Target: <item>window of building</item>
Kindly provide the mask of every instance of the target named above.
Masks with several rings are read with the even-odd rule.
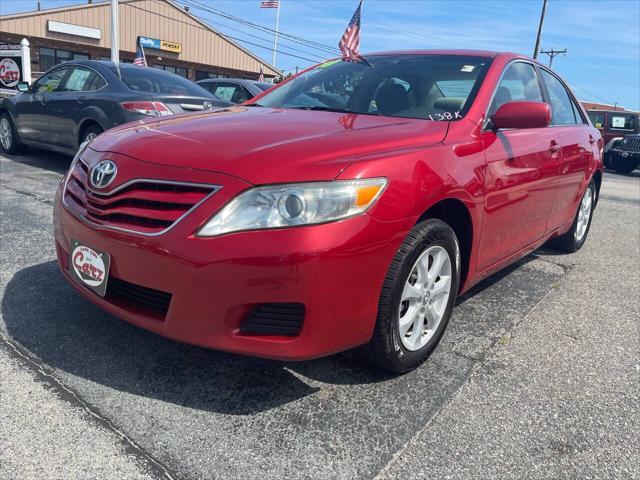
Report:
[[[231,76],[222,74],[197,70],[195,72],[195,77],[196,81],[200,80],[216,78],[231,78],[229,77]]]
[[[188,72],[186,68],[177,67],[157,64],[152,66],[154,68],[176,74],[184,78],[188,78]]]
[[[40,71],[46,71],[58,64],[66,61],[75,60],[88,60],[90,55],[58,49],[44,48],[39,48],[39,67]]]

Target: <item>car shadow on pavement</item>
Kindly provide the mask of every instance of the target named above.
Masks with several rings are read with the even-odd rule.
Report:
[[[7,285],[2,302],[2,314],[9,336],[52,368],[117,390],[173,403],[192,408],[228,414],[246,415],[268,410],[304,397],[318,390],[301,381],[292,371],[299,363],[273,361],[230,354],[179,343],[126,323],[102,311],[81,297],[63,280],[55,260],[26,268],[16,273]],[[332,377],[341,383],[369,383],[389,378],[363,369],[352,361],[348,352],[330,357],[304,363],[304,372],[312,376],[313,372],[332,371]]]
[[[65,154],[49,151],[34,149],[20,155],[10,155],[3,153],[2,155],[14,162],[38,168],[63,175],[67,172],[72,161],[73,157]]]
[[[7,285],[2,302],[2,314],[9,336],[63,376],[69,374],[112,389],[201,410],[234,415],[248,415],[269,410],[300,399],[316,392],[324,385],[361,385],[394,380],[392,376],[366,369],[347,352],[316,360],[301,362],[280,362],[235,355],[179,343],[124,322],[104,312],[78,295],[63,279],[54,260],[29,267],[17,272]],[[530,255],[480,283],[459,299],[455,315],[439,350],[472,356],[495,340],[496,331],[507,321],[509,308],[515,311],[526,309],[527,302],[535,303],[543,291],[531,296],[527,290],[537,274],[526,265],[537,257]],[[491,304],[508,294],[514,296],[514,301],[493,312],[486,313],[476,297],[484,291],[485,302]],[[312,380],[306,382],[300,376]]]

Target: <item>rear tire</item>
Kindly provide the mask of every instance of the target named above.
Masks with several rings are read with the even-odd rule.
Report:
[[[379,302],[376,325],[370,342],[356,350],[356,355],[371,366],[395,374],[408,372],[423,363],[436,347],[450,319],[457,295],[460,278],[460,254],[458,241],[454,232],[446,223],[438,219],[429,219],[418,224],[410,231],[393,260],[384,282]]]
[[[0,116],[0,147],[4,153],[12,155],[20,153],[23,149],[23,148],[15,129],[11,118],[8,113],[3,113]]]
[[[595,184],[592,179],[586,188],[579,205],[572,225],[568,232],[550,241],[550,246],[555,249],[571,253],[575,252],[583,246],[589,233],[592,217],[595,206],[596,194]]]

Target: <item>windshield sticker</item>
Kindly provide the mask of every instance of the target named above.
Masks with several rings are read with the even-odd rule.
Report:
[[[475,66],[471,65],[465,65],[461,68],[461,72],[473,72],[473,71],[475,68]]]
[[[337,63],[343,62],[342,61],[342,59],[336,59],[324,63],[318,66],[317,69],[321,69],[329,67]]]
[[[615,116],[613,117],[612,118],[612,128],[624,128],[625,122],[625,117]]]
[[[432,115],[428,115],[428,118],[433,121],[453,120],[462,118],[462,116],[459,111],[454,111],[456,112],[446,112],[434,114]]]

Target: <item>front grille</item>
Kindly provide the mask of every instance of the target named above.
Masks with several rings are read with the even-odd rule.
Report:
[[[164,319],[168,310],[172,296],[170,293],[141,286],[110,276],[107,281],[106,299],[124,302],[127,307],[133,306],[142,309],[146,313]]]
[[[82,161],[77,161],[68,178],[64,194],[65,204],[79,215],[97,225],[121,229],[144,234],[158,234],[170,228],[192,209],[210,195],[217,190],[217,186],[149,180],[134,180],[108,193],[99,193],[88,187],[88,166]]]
[[[632,137],[628,137],[624,140],[623,147],[625,150],[634,151],[640,151],[640,136],[636,136]]]
[[[240,330],[243,334],[252,335],[274,335],[295,336],[299,334],[303,324],[305,313],[305,309],[304,305],[295,303],[270,303],[257,305],[249,314],[245,319],[241,325]]]

